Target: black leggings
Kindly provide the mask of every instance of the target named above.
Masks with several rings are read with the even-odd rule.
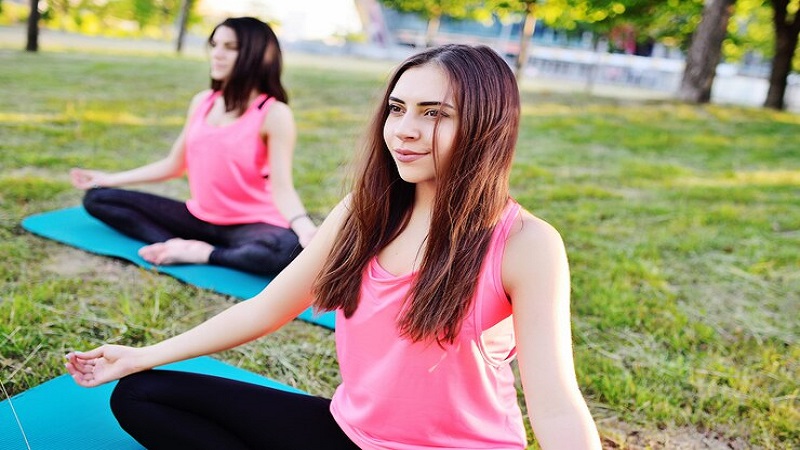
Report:
[[[166,449],[223,449],[227,450],[248,449],[302,450],[308,449],[343,450],[358,450],[357,446],[348,438],[334,420],[329,409],[330,399],[289,392],[213,376],[164,370],[151,370],[128,376],[120,380],[111,395],[111,408],[123,429],[149,450]]]
[[[192,239],[207,242],[215,247],[210,256],[209,263],[259,274],[274,275],[287,266],[302,251],[297,236],[292,230],[264,223],[256,223],[236,225],[215,225],[199,219],[192,215],[183,202],[143,192],[111,188],[95,188],[87,191],[83,200],[83,204],[88,213],[122,233],[150,244],[175,238]]]

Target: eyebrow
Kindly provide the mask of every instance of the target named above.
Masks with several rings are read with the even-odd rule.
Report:
[[[455,109],[453,105],[445,102],[433,101],[426,101],[424,102],[419,102],[416,106],[442,106],[450,108]],[[405,105],[405,101],[395,97],[389,96],[389,100]]]

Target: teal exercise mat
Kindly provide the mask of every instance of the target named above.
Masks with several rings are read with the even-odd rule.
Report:
[[[142,450],[141,446],[120,428],[109,407],[109,398],[116,381],[94,388],[84,388],[77,385],[70,376],[65,374],[28,390],[0,403],[0,450],[76,450]],[[294,392],[303,392],[259,375],[216,360],[210,357],[200,357],[164,366],[163,368],[218,376]]]
[[[137,251],[145,244],[122,234],[89,215],[82,206],[77,206],[33,215],[24,219],[21,224],[23,228],[37,235],[81,249],[92,253],[125,259],[142,267],[166,274],[189,284],[242,299],[247,299],[257,294],[271,281],[271,277],[257,275],[219,266],[194,264],[190,265],[154,266],[140,257]],[[335,314],[331,312],[315,314],[309,309],[298,315],[299,319],[331,329],[335,328]]]

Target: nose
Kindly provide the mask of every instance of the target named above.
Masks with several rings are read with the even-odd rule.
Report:
[[[399,139],[404,141],[416,139],[420,137],[420,130],[416,118],[410,113],[406,113],[397,118],[394,124],[393,134]]]

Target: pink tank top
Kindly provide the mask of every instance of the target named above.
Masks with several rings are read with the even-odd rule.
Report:
[[[521,207],[510,200],[501,220],[496,227],[480,273],[473,305],[454,343],[443,348],[434,343],[415,343],[400,337],[396,325],[398,314],[414,275],[395,276],[384,270],[374,257],[364,270],[359,307],[349,320],[337,310],[336,345],[342,380],[332,399],[331,412],[345,433],[362,449],[418,450],[423,449],[523,449],[526,445],[526,437],[510,363],[516,353],[511,305],[504,291],[501,276],[502,261],[506,240]]]
[[[199,219],[219,225],[227,225],[263,222],[287,228],[288,223],[276,207],[269,178],[269,157],[268,150],[260,134],[260,130],[270,106],[276,100],[263,94],[257,97],[243,114],[232,123],[220,126],[207,124],[206,117],[221,92],[216,90],[201,102],[191,118],[186,137],[185,161],[191,196],[186,205],[190,212]]]

